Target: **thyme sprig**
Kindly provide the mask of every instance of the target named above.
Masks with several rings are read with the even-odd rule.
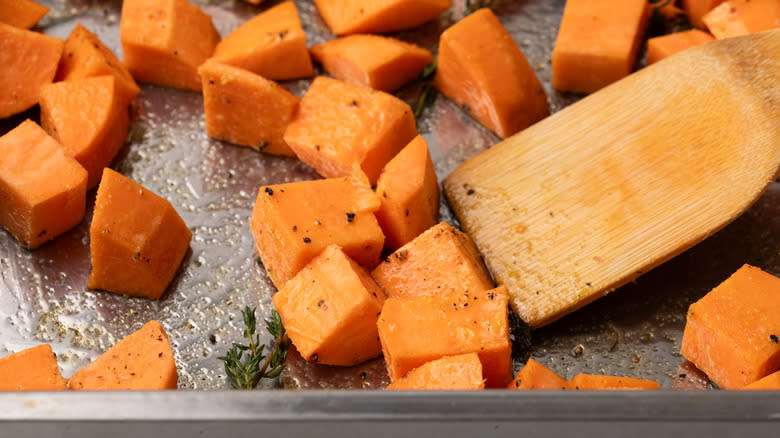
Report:
[[[437,66],[437,60],[435,59],[426,66],[420,76],[421,83],[420,88],[420,93],[418,99],[413,108],[413,115],[417,120],[423,114],[424,109],[432,105],[438,94],[438,92],[431,82],[436,72]]]
[[[256,309],[246,306],[242,313],[245,327],[243,335],[248,341],[248,345],[234,343],[225,356],[217,357],[224,362],[224,368],[233,389],[254,389],[263,378],[272,379],[278,377],[284,369],[290,342],[281,321],[280,315],[274,309],[270,318],[265,321],[267,331],[274,337],[273,341],[267,345],[260,343],[260,336],[256,332]],[[265,347],[269,348],[270,353],[266,356]]]

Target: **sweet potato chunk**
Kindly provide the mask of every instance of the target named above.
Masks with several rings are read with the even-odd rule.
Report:
[[[203,84],[204,107],[207,133],[211,137],[250,147],[266,153],[290,156],[296,155],[283,139],[284,131],[295,113],[300,99],[281,87],[276,83],[246,70],[224,64],[210,59],[199,68]]]
[[[136,80],[164,86],[197,91],[201,91],[201,81],[196,70],[205,60],[211,56],[220,38],[213,24],[210,16],[202,12],[200,8],[189,3],[185,0],[124,0],[120,25],[120,35],[125,65]]]
[[[213,56],[218,61],[254,72],[268,79],[281,80],[313,76],[313,67],[307,47],[306,39],[295,4],[291,1],[286,1],[265,11],[243,24],[227,36],[217,45]]]
[[[273,297],[273,301],[291,341],[304,359],[322,364],[344,366],[352,366],[379,356],[381,350],[376,323],[386,297],[382,289],[365,270],[352,260],[336,245],[330,245],[286,283]]]
[[[387,298],[377,323],[385,360],[391,380],[396,382],[406,373],[428,362],[450,355],[478,353],[487,387],[505,387],[512,378],[511,347],[508,323],[508,297],[505,288],[501,287],[489,291],[449,292],[437,295],[406,298]]]
[[[187,251],[191,237],[190,230],[169,202],[126,177],[105,167],[98,190],[90,232],[90,243],[92,267],[88,280],[88,287],[128,295],[159,299],[172,280]]]
[[[681,0],[681,3],[691,23],[698,28],[707,28],[702,19],[706,14],[720,4],[725,0]]]
[[[431,20],[447,10],[452,6],[452,0],[315,0],[316,5],[327,24],[334,33],[339,35],[355,33],[383,33],[412,28]]]
[[[567,380],[565,389],[570,390],[655,390],[659,387],[658,383],[650,380],[613,376],[596,375],[580,373],[568,381]]]
[[[713,36],[705,32],[698,29],[691,29],[691,30],[665,35],[648,39],[647,46],[647,64],[649,65],[674,54],[695,46],[714,40]]]
[[[67,380],[61,376],[56,357],[50,345],[44,344],[4,357],[0,359],[0,391],[34,391],[67,390]]]
[[[409,297],[441,294],[446,292],[473,293],[493,288],[493,283],[471,238],[446,223],[442,222],[430,228],[386,258],[371,274],[385,290],[389,297]]]
[[[633,70],[647,23],[650,9],[646,0],[625,0],[618,2],[611,0],[567,0],[552,56],[552,85],[556,90],[583,93],[591,93],[630,74]]]
[[[64,42],[60,39],[0,23],[0,119],[25,111],[38,103],[40,88],[45,84],[52,82],[57,69],[57,64],[62,53]]]
[[[440,35],[438,65],[434,83],[442,93],[459,105],[479,122],[502,138],[506,138],[546,117],[549,113],[549,107],[544,89],[522,52],[495,15],[490,9],[480,9],[449,28]]]
[[[62,56],[59,62],[55,81],[68,81],[104,75],[113,75],[116,79],[117,86],[126,101],[131,101],[139,94],[140,89],[131,75],[110,49],[109,49],[98,39],[96,35],[88,30],[79,23],[75,27],[65,42]]]
[[[483,375],[482,366],[477,353],[468,353],[460,355],[443,357],[426,363],[419,367],[414,369],[387,386],[387,390],[469,390],[484,389],[485,383],[482,376]]]
[[[153,320],[148,322],[140,329],[128,335],[88,365],[75,373],[70,379],[69,388],[73,390],[157,390],[177,388],[177,372],[172,350],[166,333],[158,321]]]
[[[720,387],[726,389],[739,389],[764,377],[780,368],[780,344],[778,340],[780,328],[780,279],[755,267],[744,265],[727,279],[698,301],[689,307],[682,342],[681,353]]]
[[[565,389],[567,381],[554,372],[540,363],[530,358],[514,379],[508,386],[509,389],[526,390],[548,390]]]
[[[741,389],[750,390],[780,390],[780,371],[777,371],[754,382]]]
[[[422,136],[417,136],[386,165],[378,179],[376,191],[382,202],[380,209],[375,214],[386,238],[385,245],[394,250],[404,245],[437,223],[439,214],[439,188],[438,181],[426,142]]]
[[[416,124],[410,106],[394,96],[365,87],[353,85],[325,77],[317,77],[301,101],[298,112],[285,131],[284,139],[302,161],[315,168],[319,174],[329,178],[349,175],[355,163],[359,164],[372,184],[376,182],[382,167],[417,135]]]
[[[351,35],[312,46],[311,53],[331,75],[340,80],[350,83],[370,87],[380,91],[393,92],[408,82],[418,77],[428,63],[433,62],[433,56],[429,51],[418,46],[392,38],[375,35]]]
[[[702,20],[713,35],[718,39],[740,36],[772,29],[780,27],[780,1],[776,0],[727,0],[707,13]]]
[[[69,230],[82,221],[85,212],[87,172],[78,162],[68,155],[65,149],[34,122],[27,120],[0,138],[0,213],[0,225],[10,233],[25,247],[33,249]]]
[[[16,27],[24,29],[29,29],[36,25],[50,10],[48,7],[40,4],[31,0],[0,0],[0,23],[4,23]]]
[[[356,167],[352,175],[346,177],[266,186],[260,188],[250,223],[258,251],[272,281],[279,289],[317,255],[331,244],[339,245],[347,255],[366,269],[372,269],[378,262],[383,245],[384,237],[374,215],[380,204],[378,197],[372,190],[365,175]]]
[[[128,133],[129,115],[127,97],[120,91],[115,75],[106,75],[44,85],[41,90],[40,102],[42,127],[55,139],[59,141],[68,151],[88,172],[88,190],[97,185],[105,167],[108,167],[124,143]]]

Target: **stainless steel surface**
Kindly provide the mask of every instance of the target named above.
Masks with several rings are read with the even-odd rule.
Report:
[[[178,366],[180,389],[215,390],[228,388],[218,357],[242,335],[241,309],[248,304],[267,316],[275,289],[262,268],[255,263],[254,243],[248,224],[257,190],[260,185],[317,178],[314,170],[294,159],[269,156],[206,137],[200,94],[144,85],[136,103],[130,138],[112,167],[171,201],[193,232],[192,248],[172,286],[160,301],[124,297],[104,292],[85,291],[89,263],[89,215],[79,227],[36,251],[23,251],[9,234],[0,231],[0,357],[44,342],[52,344],[66,377],[151,318],[160,320],[170,335]],[[658,380],[663,389],[707,386],[684,365],[679,349],[686,308],[746,262],[780,275],[780,184],[775,184],[742,218],[696,247],[609,296],[533,334],[530,350],[518,352],[517,367],[530,355],[568,378],[579,372],[621,374]],[[545,85],[554,112],[578,97],[555,92],[550,86],[550,57],[564,0],[492,1],[493,8],[528,58]],[[440,96],[418,125],[429,144],[440,180],[462,161],[495,143],[498,139],[461,112],[455,105]],[[120,1],[56,0],[47,2],[54,10],[42,23],[42,31],[65,39],[77,21],[93,31],[118,54]],[[288,388],[379,388],[387,381],[380,359],[353,369],[336,369],[308,364],[293,353],[283,381]],[[83,403],[102,404],[88,395],[67,394],[52,396],[58,404],[26,395],[0,394],[0,419],[53,418]],[[694,401],[715,407],[737,406],[735,415],[746,415],[766,400],[776,412],[780,403],[776,397],[730,395],[707,397],[678,393],[664,397],[637,395],[607,399],[626,413],[635,412],[623,401],[694,406]],[[159,405],[165,416],[205,404],[219,410],[221,405],[269,408],[277,395],[214,394],[214,399],[186,392],[180,395],[143,395],[143,399]],[[223,37],[249,17],[277,2],[266,2],[257,8],[237,1],[197,1],[213,18]],[[438,21],[396,35],[433,49],[440,31],[462,15],[465,1],[456,0],[454,8]],[[310,45],[332,37],[310,1],[297,1]],[[528,395],[500,395],[492,391],[483,396],[452,396],[452,404],[463,398],[498,409],[506,403],[518,408],[514,418],[527,419],[519,405],[531,401]],[[328,392],[323,395],[281,395],[287,414],[348,397]],[[397,407],[406,396],[363,395],[351,406],[358,415],[374,403]],[[591,397],[542,396],[568,406],[587,405]],[[107,404],[132,405],[139,395],[109,394]],[[294,94],[303,95],[309,80],[283,82]],[[37,117],[35,110],[0,123],[0,130],[6,130],[26,117]],[[417,95],[417,86],[409,86],[397,94],[412,103]],[[431,395],[431,406],[448,406],[444,397]],[[442,218],[454,223],[452,213],[442,204]],[[702,411],[699,418],[715,418],[721,411]],[[140,414],[145,419],[159,415],[153,408]],[[97,419],[101,414],[81,410],[83,416]],[[777,420],[777,413],[760,418]],[[41,401],[27,407],[27,400]]]

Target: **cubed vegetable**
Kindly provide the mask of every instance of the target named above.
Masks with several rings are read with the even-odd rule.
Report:
[[[780,333],[780,279],[755,267],[746,264],[689,308],[682,341],[681,354],[692,362],[720,387],[726,389],[740,389],[780,369],[780,344],[778,340]]]
[[[387,390],[469,390],[484,389],[485,385],[483,378],[482,366],[477,353],[468,353],[463,355],[447,356],[426,363],[412,370],[386,387]]]
[[[67,380],[61,375],[56,358],[50,345],[44,344],[15,353],[0,359],[0,391],[42,391],[67,390]]]
[[[377,328],[377,317],[387,296],[365,270],[352,260],[336,245],[330,245],[286,283],[273,297],[274,305],[281,317],[290,339],[303,358],[313,362],[330,365],[351,366],[379,356],[381,351]]]
[[[86,198],[87,172],[62,146],[34,122],[27,120],[0,138],[0,200],[0,225],[10,233],[25,247],[34,249],[69,230],[80,223],[85,213]]]

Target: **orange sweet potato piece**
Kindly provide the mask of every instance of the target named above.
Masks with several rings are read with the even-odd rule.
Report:
[[[552,56],[552,85],[556,90],[583,93],[591,93],[630,74],[633,70],[648,20],[650,8],[646,0],[625,0],[618,2],[611,0],[567,0]]]
[[[469,353],[461,355],[447,356],[426,363],[419,367],[412,370],[386,387],[387,390],[469,390],[484,389],[485,385],[481,363],[476,353]]]
[[[64,42],[60,39],[0,23],[0,119],[22,112],[37,104],[41,87],[45,84],[52,82],[57,69],[57,64],[62,53]]]
[[[32,391],[67,390],[67,380],[61,376],[56,357],[50,345],[44,344],[24,350],[6,357],[0,358],[0,391]]]
[[[452,6],[452,0],[315,0],[316,5],[327,24],[334,33],[339,35],[357,33],[384,33],[407,29],[415,27],[435,18]]]
[[[284,141],[283,135],[298,106],[300,99],[275,83],[249,71],[235,67],[210,59],[200,66],[199,73],[203,82],[203,91],[207,133],[211,137],[250,147],[266,153],[290,156],[296,155]]]
[[[344,366],[352,366],[379,356],[381,351],[376,322],[386,297],[382,289],[365,270],[352,260],[336,245],[330,245],[302,269],[273,296],[274,305],[281,317],[284,326],[291,340],[304,359],[321,364]]]
[[[565,389],[572,390],[656,390],[660,386],[657,382],[649,380],[626,377],[596,375],[580,373],[567,381]]]
[[[494,288],[493,283],[472,240],[468,235],[457,230],[447,223],[442,222],[430,228],[386,258],[371,274],[387,293],[389,297],[411,297],[427,295],[436,295],[451,291],[461,293],[474,293]]]
[[[216,47],[213,57],[218,61],[254,72],[268,79],[279,80],[313,76],[313,67],[307,47],[306,39],[295,4],[291,1],[286,1],[265,11],[246,22],[224,38]]]
[[[772,29],[780,27],[780,1],[776,0],[727,0],[707,13],[702,20],[713,35],[718,39],[740,36]]]
[[[311,51],[314,58],[321,63],[325,69],[336,78],[349,83],[370,87],[381,91],[392,92],[419,76],[427,64],[433,61],[433,55],[427,50],[415,45],[394,38],[372,35],[358,34],[335,39],[312,46]]]
[[[383,166],[417,135],[416,123],[409,105],[392,95],[365,87],[350,84],[326,77],[316,77],[301,101],[298,111],[285,132],[284,139],[302,161],[315,168],[319,174],[329,178],[349,175],[356,162],[374,185]]]
[[[36,25],[40,19],[44,17],[49,12],[49,8],[31,0],[0,0],[0,23],[4,23],[13,26],[24,29],[29,29]]]
[[[125,65],[136,80],[164,86],[197,91],[201,91],[201,81],[196,70],[205,60],[211,56],[220,38],[210,16],[202,12],[200,8],[189,3],[185,0],[124,0],[120,25],[120,36]]]
[[[157,390],[177,388],[177,372],[172,350],[166,333],[158,321],[153,320],[148,322],[140,329],[128,335],[88,365],[73,374],[69,382],[69,389],[74,390]]]
[[[27,120],[0,138],[0,225],[10,233],[25,247],[33,249],[69,230],[82,221],[85,212],[87,172],[79,163],[69,156],[65,149],[34,122]]]
[[[384,237],[374,215],[380,204],[379,197],[372,191],[366,176],[356,167],[352,175],[345,177],[266,186],[260,188],[250,223],[258,251],[272,281],[279,289],[317,255],[331,244],[339,245],[347,255],[366,269],[372,269],[378,262],[384,241]]]
[[[725,0],[681,0],[681,3],[691,23],[698,28],[704,28],[706,27],[702,19],[706,14],[720,4]]]
[[[131,75],[110,49],[109,49],[98,39],[96,35],[88,30],[79,23],[75,27],[65,42],[62,56],[59,62],[55,81],[67,81],[91,77],[107,75],[113,75],[117,81],[117,86],[126,101],[130,101],[139,94],[140,89]]]
[[[380,175],[377,184],[376,192],[380,197],[382,203],[375,215],[386,237],[385,246],[394,250],[404,245],[438,222],[439,210],[439,188],[438,181],[426,142],[423,137],[418,135],[387,164]]]
[[[545,91],[527,60],[513,39],[490,9],[480,9],[443,32],[440,36],[438,66],[434,82],[437,88],[446,96],[462,107],[480,123],[495,133],[501,138],[505,138],[535,123],[549,115],[549,107]]]
[[[127,137],[129,122],[128,102],[117,86],[118,82],[112,74],[44,85],[41,89],[40,103],[41,113],[41,125],[52,137],[60,142],[68,151],[89,173],[87,188],[91,189],[97,185],[105,167],[109,166]]]
[[[391,380],[396,381],[413,369],[444,356],[471,353],[478,353],[487,387],[505,387],[512,378],[511,347],[508,323],[508,296],[504,286],[486,291],[457,292],[451,291],[437,295],[406,298],[387,298],[377,323],[385,360]]]
[[[564,389],[566,386],[566,381],[556,373],[535,360],[530,358],[514,379],[508,386],[509,389],[526,390],[549,390]]]
[[[88,280],[88,287],[128,295],[159,299],[175,275],[187,251],[191,237],[190,230],[169,202],[126,177],[106,167],[98,189],[90,232],[90,243],[92,267]]]
[[[674,54],[695,46],[714,40],[713,36],[705,32],[698,29],[691,29],[691,30],[665,35],[648,39],[647,46],[647,65],[649,65]]]
[[[778,340],[780,325],[780,279],[755,267],[746,264],[689,308],[682,341],[681,353],[722,389],[739,389],[764,377],[780,368],[780,344]]]
[[[754,382],[741,389],[748,390],[780,390],[780,371],[777,371]]]

